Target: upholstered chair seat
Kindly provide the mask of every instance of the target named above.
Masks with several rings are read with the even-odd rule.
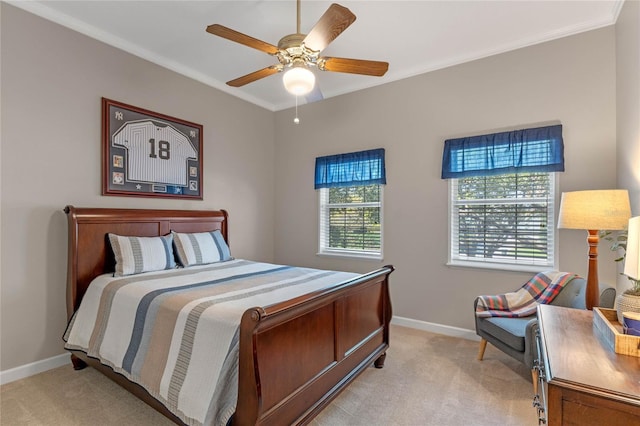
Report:
[[[478,360],[483,359],[487,342],[531,368],[536,357],[535,340],[535,331],[538,325],[536,315],[532,315],[527,317],[519,318],[491,317],[486,318],[476,317],[475,323],[476,327],[476,332],[481,338]],[[586,279],[578,277],[568,282],[550,304],[578,309],[586,309],[585,301]],[[607,308],[613,308],[616,295],[616,289],[608,285],[600,283],[600,299],[599,306]],[[474,313],[478,302],[478,298],[474,303]]]

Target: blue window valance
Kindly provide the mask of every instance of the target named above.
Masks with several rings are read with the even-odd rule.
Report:
[[[385,150],[381,148],[371,150],[342,154],[320,157],[316,158],[315,177],[315,189],[324,188],[354,186],[361,186],[373,184],[386,184],[385,159]]]
[[[553,172],[564,171],[564,148],[562,134],[562,124],[544,127],[527,129],[447,140],[445,142],[442,164],[442,179],[457,178],[476,176],[487,176],[499,174],[522,172]]]

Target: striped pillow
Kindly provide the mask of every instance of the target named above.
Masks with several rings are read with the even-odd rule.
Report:
[[[224,239],[220,231],[216,230],[217,231],[198,233],[177,233],[172,231],[177,259],[180,264],[185,267],[212,263],[230,260],[232,259],[229,248]]]
[[[145,237],[121,236],[109,233],[108,235],[115,258],[116,264],[114,276],[123,276],[148,272],[175,268],[176,264],[174,258],[172,247],[173,235],[169,235],[157,237]]]

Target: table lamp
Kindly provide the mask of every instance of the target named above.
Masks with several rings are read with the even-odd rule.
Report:
[[[590,310],[599,303],[599,292],[597,258],[597,247],[599,242],[598,231],[603,230],[620,230],[625,228],[631,215],[629,199],[627,190],[589,190],[562,193],[558,222],[558,229],[581,229],[589,231],[587,239],[589,247],[588,258],[589,256],[587,283],[585,298],[586,307]]]

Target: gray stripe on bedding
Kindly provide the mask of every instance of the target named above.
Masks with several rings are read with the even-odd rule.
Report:
[[[164,247],[165,255],[165,265],[166,265],[164,269],[172,269],[176,267],[175,260],[173,254],[173,234],[168,235],[163,237],[162,242]]]
[[[136,274],[143,272],[144,268],[144,262],[142,249],[140,241],[137,237],[129,237],[129,241],[132,248],[132,252],[134,260],[134,269],[133,273]]]
[[[122,250],[119,239],[117,238],[113,238],[109,234],[109,241],[112,247],[111,248],[114,255],[115,261],[115,270],[113,274],[114,277],[119,275],[123,275],[123,266],[121,254]]]
[[[222,372],[217,382],[214,394],[210,402],[203,424],[208,425],[213,424],[216,418],[220,424],[228,424],[229,420],[236,410],[239,373],[239,327],[230,343],[230,347],[222,367]]]
[[[203,312],[213,305],[226,302],[250,297],[280,289],[303,284],[334,274],[331,270],[322,273],[298,278],[282,284],[259,289],[244,293],[209,301],[203,302],[194,307],[188,315],[175,368],[173,372],[169,387],[168,397],[168,401],[171,407],[177,407],[179,394],[187,374],[187,371],[190,363],[192,350],[198,323]],[[286,270],[282,268],[279,270],[270,270],[270,276]]]
[[[180,293],[190,291],[191,287],[183,290],[177,290],[173,292],[160,295],[150,304],[144,323],[142,336],[141,336],[139,348],[132,364],[131,372],[132,376],[139,377],[149,346],[150,340],[153,335],[153,325],[155,324],[157,314],[165,299]],[[243,260],[232,263],[222,263],[205,268],[191,269],[184,269],[180,271],[172,271],[171,276],[181,276],[192,275],[203,271],[216,270],[224,270],[233,268],[243,267],[253,262]]]
[[[134,277],[129,277],[117,280],[110,283],[104,288],[100,301],[98,309],[98,314],[96,318],[96,323],[89,341],[88,351],[88,355],[93,356],[99,356],[100,352],[100,348],[107,328],[113,301],[115,295],[119,289],[129,284],[142,280],[142,278],[138,276]]]
[[[106,286],[101,297],[99,311],[103,312],[110,313],[112,307],[113,299],[119,289],[126,285],[149,280],[149,275],[139,274],[141,275],[129,276],[113,281]],[[99,350],[103,340],[107,327],[109,318],[112,316],[106,314],[102,315],[98,315],[96,322],[89,344],[87,354],[91,356],[99,356]],[[213,269],[217,270],[243,266],[253,262],[241,260],[237,262],[216,264],[206,268],[175,270],[155,274],[153,278],[163,278],[168,277],[192,275],[196,273]]]
[[[219,256],[220,261],[228,260],[231,258],[230,251],[219,230],[213,232],[209,232],[216,246]]]
[[[203,263],[202,254],[199,243],[194,234],[185,234],[187,235],[189,239],[194,252],[195,260],[194,264],[198,265]]]
[[[293,269],[289,266],[281,266],[261,271],[235,275],[210,281],[201,282],[175,287],[169,287],[152,291],[143,296],[137,308],[130,342],[122,362],[122,368],[126,371],[131,374],[134,361],[141,343],[144,332],[144,326],[146,319],[148,310],[151,304],[158,296],[179,291],[204,287],[234,280],[246,279],[253,276],[266,274],[280,270]]]

